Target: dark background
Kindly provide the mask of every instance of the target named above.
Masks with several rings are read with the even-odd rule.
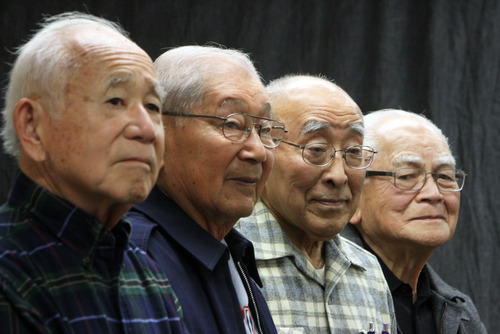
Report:
[[[455,237],[432,256],[431,263],[446,281],[472,297],[487,328],[491,333],[500,326],[500,305],[498,288],[500,281],[500,225],[499,218],[500,178],[498,174],[500,155],[500,1],[490,0],[379,1],[375,0],[288,1],[282,0],[225,1],[167,0],[159,1],[135,0],[93,1],[75,2],[60,0],[0,0],[0,7],[0,72],[4,87],[12,58],[10,51],[26,39],[44,14],[56,14],[64,11],[79,10],[120,22],[135,41],[155,59],[168,47],[196,43],[214,42],[250,53],[266,82],[287,73],[323,74],[334,80],[349,93],[365,113],[382,108],[400,108],[424,114],[433,120],[449,138],[459,166],[469,174],[462,195],[461,215]],[[0,203],[5,200],[9,183],[15,169],[13,160],[0,153]]]

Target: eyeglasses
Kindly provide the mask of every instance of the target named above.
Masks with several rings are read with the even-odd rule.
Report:
[[[394,184],[396,188],[404,190],[410,190],[414,191],[422,189],[427,179],[427,175],[430,174],[434,180],[439,190],[446,192],[457,192],[462,190],[464,185],[466,175],[465,171],[457,170],[453,168],[442,169],[435,172],[426,172],[425,170],[418,168],[397,168],[394,172],[384,171],[366,171],[366,177],[375,176],[393,176],[394,180]]]
[[[211,118],[224,121],[222,127],[222,132],[225,137],[231,141],[236,142],[243,142],[250,136],[252,129],[254,126],[264,147],[269,148],[276,148],[281,142],[285,133],[289,131],[285,129],[284,124],[278,121],[272,119],[253,115],[238,113],[231,114],[225,117],[210,115],[188,114],[164,111],[162,114],[164,115],[180,117],[188,117]],[[261,123],[255,123],[252,119],[265,120]]]
[[[369,167],[373,161],[374,155],[377,151],[368,146],[359,145],[351,146],[343,150],[336,150],[332,145],[325,143],[310,143],[303,146],[294,143],[283,141],[282,142],[301,149],[304,162],[312,166],[321,167],[328,166],[333,161],[336,152],[343,152],[342,156],[348,167],[355,169],[363,169]]]

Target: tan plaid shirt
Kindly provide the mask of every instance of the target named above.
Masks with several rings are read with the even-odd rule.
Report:
[[[397,333],[394,309],[390,292],[379,264],[374,256],[353,243],[339,236],[326,243],[326,250],[325,280],[299,250],[291,242],[282,230],[274,217],[262,201],[258,201],[251,216],[241,219],[236,225],[237,229],[253,243],[260,276],[264,285],[262,291],[266,299],[274,321],[280,333],[353,333],[357,334],[361,330],[368,330],[369,322],[373,322],[377,333],[381,333],[384,323],[390,324],[391,333]]]

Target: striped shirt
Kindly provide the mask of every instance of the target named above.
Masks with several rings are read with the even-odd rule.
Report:
[[[259,199],[251,216],[240,219],[235,227],[253,243],[260,277],[264,286],[262,290],[276,325],[280,333],[309,333],[313,334],[324,333],[357,333],[361,330],[368,330],[370,321],[374,323],[376,332],[381,332],[384,323],[390,324],[391,333],[396,333],[395,315],[390,291],[377,260],[374,256],[346,239],[336,236],[325,244],[326,263],[323,272],[315,269],[312,265],[286,235],[272,214]]]
[[[32,332],[55,333],[184,333],[180,306],[167,278],[157,270],[155,265],[146,254],[127,243],[131,224],[122,220],[111,230],[107,230],[101,222],[68,202],[54,195],[37,185],[23,174],[18,173],[6,203],[0,209],[0,333],[25,333]]]

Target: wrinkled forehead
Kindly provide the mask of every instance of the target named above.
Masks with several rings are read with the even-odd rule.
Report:
[[[383,126],[378,131],[380,148],[377,158],[391,164],[393,167],[411,166],[423,168],[427,165],[431,165],[434,169],[441,166],[455,166],[455,160],[443,136],[431,128],[417,123],[408,125],[401,124],[397,127],[393,124],[387,127]]]
[[[73,72],[73,78],[80,80],[104,80],[109,87],[113,87],[128,83],[139,78],[144,79],[149,83],[154,86],[155,92],[159,95],[162,93],[157,82],[157,78],[151,58],[141,48],[121,34],[105,26],[82,25],[80,29],[75,30],[76,28],[67,32],[68,36],[67,42],[71,53],[73,52],[75,68],[79,70]]]
[[[64,34],[66,42],[70,51],[75,57],[75,61],[81,65],[104,62],[110,60],[120,60],[124,62],[138,62],[138,66],[143,66],[148,70],[153,69],[153,64],[151,59],[144,50],[143,50],[133,42],[121,34],[108,27],[92,24],[82,24],[69,28]]]

